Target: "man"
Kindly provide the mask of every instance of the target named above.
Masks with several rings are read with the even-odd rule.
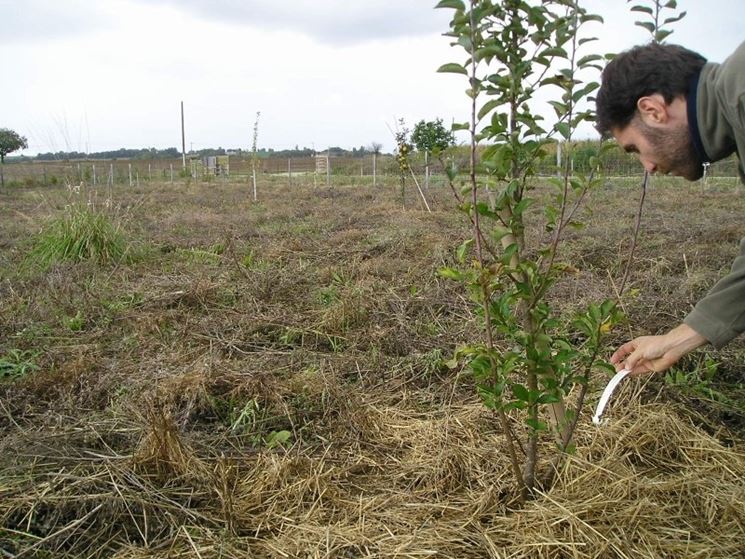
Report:
[[[636,47],[617,56],[604,69],[596,103],[596,127],[603,137],[612,135],[625,151],[636,154],[647,172],[681,176],[692,181],[702,177],[705,164],[722,159],[737,151],[740,177],[745,184],[745,42],[722,64],[707,63],[701,55],[676,45],[652,44]],[[745,238],[730,273],[719,281],[678,327],[663,335],[639,337],[621,346],[610,358],[617,368],[628,368],[633,374],[664,371],[689,352],[707,343],[719,348],[745,330]]]

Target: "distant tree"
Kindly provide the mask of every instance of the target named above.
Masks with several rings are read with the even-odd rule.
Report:
[[[425,153],[435,154],[449,147],[455,143],[453,133],[444,127],[442,119],[439,118],[434,121],[426,121],[422,120],[416,124],[410,137],[418,150]]]
[[[425,187],[429,187],[429,157],[431,153],[436,156],[441,152],[454,144],[455,142],[453,133],[444,127],[442,119],[439,118],[434,121],[428,121],[422,120],[416,124],[412,133],[411,138],[418,151],[423,152],[425,156]]]
[[[8,154],[18,150],[28,148],[27,139],[12,130],[4,128],[0,128],[0,187],[4,187],[4,180],[3,169],[5,157]]]

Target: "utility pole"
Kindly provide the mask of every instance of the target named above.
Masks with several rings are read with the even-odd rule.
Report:
[[[184,108],[183,101],[181,101],[181,121],[182,143],[182,169],[185,170],[186,168],[185,141],[184,120]]]

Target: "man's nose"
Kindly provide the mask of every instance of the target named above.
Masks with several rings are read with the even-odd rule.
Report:
[[[654,163],[648,160],[641,158],[640,157],[640,161],[645,170],[646,171],[651,174],[655,173],[657,169],[657,165]]]

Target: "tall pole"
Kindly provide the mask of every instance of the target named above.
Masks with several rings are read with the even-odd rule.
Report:
[[[184,108],[183,101],[181,101],[181,120],[182,142],[182,169],[185,170],[186,168],[185,141],[184,120]]]

